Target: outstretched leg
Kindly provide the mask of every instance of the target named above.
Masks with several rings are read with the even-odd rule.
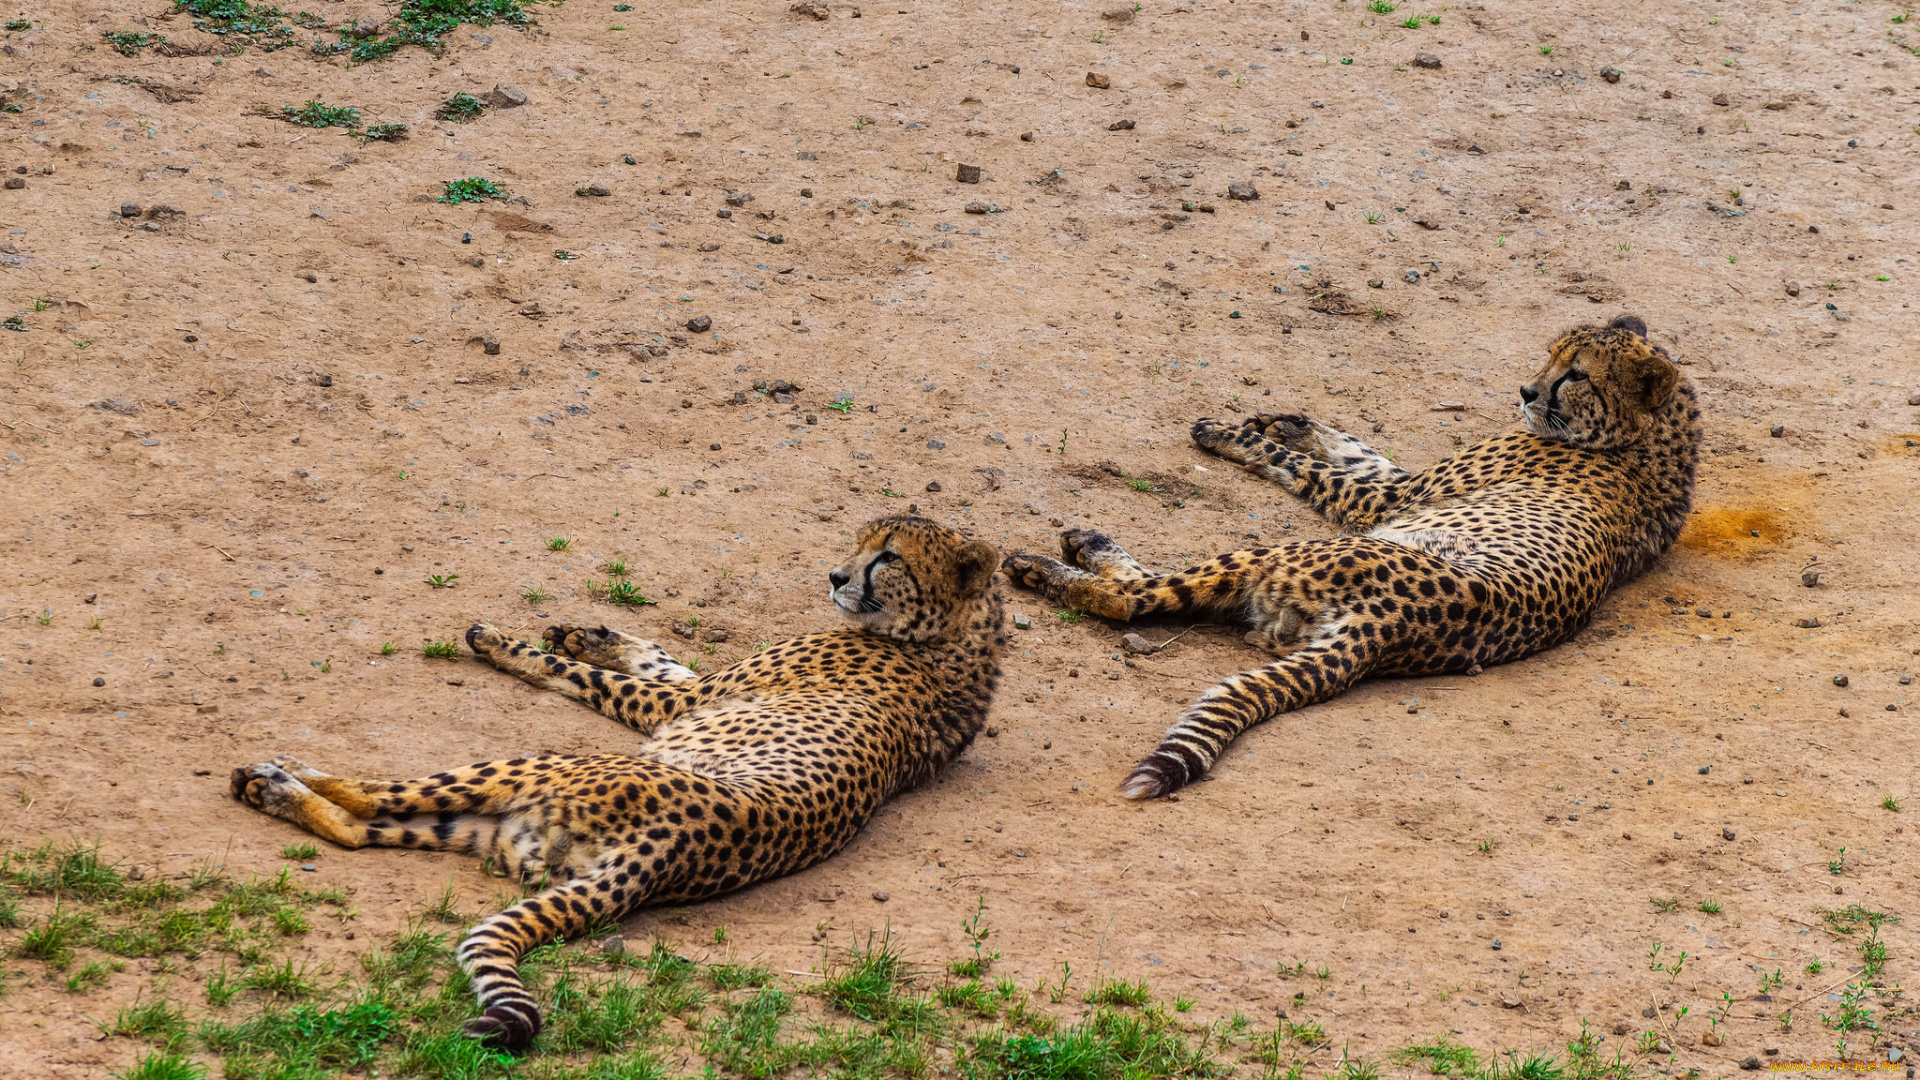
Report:
[[[1231,676],[1210,689],[1185,710],[1152,753],[1136,765],[1121,786],[1121,794],[1130,800],[1162,797],[1206,775],[1233,739],[1250,727],[1278,715],[1334,697],[1365,675],[1377,660],[1381,645],[1379,638],[1359,631],[1357,611],[1344,618],[1319,624],[1300,648],[1270,665]]]
[[[620,673],[590,663],[544,652],[526,643],[508,638],[489,624],[479,623],[470,628],[465,637],[471,649],[494,666],[540,688],[556,691],[585,702],[600,712],[648,736],[659,726],[693,704],[696,679],[683,678],[661,667],[662,674],[647,679]],[[556,647],[574,635],[578,631],[562,634]],[[583,645],[590,640],[582,633]]]
[[[1002,567],[1015,584],[1041,593],[1054,603],[1122,622],[1154,615],[1168,615],[1196,611],[1232,612],[1246,606],[1248,585],[1256,579],[1248,553],[1233,553],[1215,558],[1174,574],[1150,576],[1107,536],[1090,530],[1075,530],[1063,535],[1063,551],[1100,569],[1096,572],[1077,568],[1050,557],[1019,552],[1006,555]]]
[[[1238,425],[1207,417],[1195,422],[1191,434],[1196,444],[1286,488],[1335,525],[1354,531],[1376,524],[1404,498],[1404,486],[1410,474],[1355,437],[1302,416],[1279,414],[1252,417]]]
[[[543,637],[554,652],[594,666],[644,679],[667,681],[697,680],[698,674],[678,663],[661,645],[604,627],[593,629],[571,627],[563,624],[549,627]]]

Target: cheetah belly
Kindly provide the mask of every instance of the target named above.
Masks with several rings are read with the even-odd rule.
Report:
[[[791,773],[794,763],[833,753],[829,745],[838,743],[849,723],[869,722],[865,702],[817,692],[737,699],[692,710],[658,729],[635,753],[641,757],[719,780]]]

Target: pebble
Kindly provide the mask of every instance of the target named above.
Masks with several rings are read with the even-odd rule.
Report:
[[[482,340],[483,352],[486,355],[499,355],[501,347],[499,339],[490,338],[486,338]]]
[[[1157,650],[1153,643],[1138,633],[1129,632],[1122,635],[1122,642],[1127,651],[1145,656],[1153,653]]]
[[[1790,280],[1785,283],[1784,287],[1787,294],[1791,297],[1796,297],[1800,295],[1801,288],[1799,282]]]
[[[517,108],[528,103],[528,96],[522,91],[514,87],[506,85],[496,85],[489,95],[489,103],[498,108]]]
[[[1763,1068],[1763,1063],[1760,1056],[1751,1054],[1740,1060],[1740,1069],[1748,1071],[1756,1071]]]
[[[1117,131],[1134,130],[1136,126],[1135,120],[1130,119],[1121,119],[1110,124],[1107,130],[1112,131]]]
[[[1736,839],[1736,834],[1734,830],[1730,828],[1723,828],[1722,832],[1722,836],[1725,841],[1731,842]]]
[[[723,219],[730,219],[733,214],[732,210],[728,208],[722,208],[716,211],[716,217]]]
[[[926,486],[925,490],[930,493],[940,493],[943,489],[939,481],[931,481]]]
[[[1807,629],[1819,628],[1822,624],[1818,618],[1810,617],[1804,617],[1795,621],[1794,625],[1800,628]]]
[[[747,203],[754,200],[754,196],[750,193],[742,191],[728,191],[724,197],[727,205],[734,207],[742,207]]]
[[[1495,938],[1490,941],[1490,946],[1493,951],[1501,951],[1502,947],[1501,939]]]
[[[1728,106],[1730,103],[1730,97],[1724,92],[1715,95],[1710,99],[1713,104],[1720,106]]]
[[[1437,221],[1430,217],[1421,216],[1413,219],[1416,225],[1428,230],[1436,230],[1440,227]]]
[[[136,203],[127,203],[121,205],[119,209],[119,213],[122,218],[135,218],[139,217],[142,211],[142,207]]]
[[[1844,688],[1849,685],[1849,679],[1847,675],[1843,674],[1839,674],[1832,677],[1832,683],[1837,687]]]
[[[1601,69],[1599,73],[1604,80],[1610,84],[1618,83],[1622,75],[1620,71],[1610,66],[1606,66]]]
[[[710,451],[720,451],[723,446],[719,443],[711,443],[709,447]]]
[[[977,201],[973,201],[966,204],[963,211],[968,214],[981,215],[987,214],[991,212],[989,204],[985,202]]]
[[[1777,438],[1783,437],[1785,433],[1785,425],[1777,424],[1770,427],[1770,437]]]
[[[1711,766],[1701,766],[1698,770],[1698,775],[1709,775]]]
[[[1407,283],[1412,284],[1418,283],[1420,279],[1420,272],[1416,269],[1408,269],[1404,275],[1404,279]]]
[[[820,21],[827,21],[831,15],[827,4],[814,2],[794,3],[789,9],[794,13]]]
[[[1907,403],[1911,406],[1920,406],[1920,390],[1910,394]]]
[[[92,685],[95,687],[105,687],[105,681],[103,677],[95,677],[92,681]]]
[[[980,183],[982,176],[982,169],[979,165],[959,164],[956,169],[955,180],[960,183],[973,184]]]
[[[685,325],[687,330],[694,333],[705,333],[709,331],[712,325],[712,318],[703,314],[690,319]]]
[[[1819,572],[1814,570],[1807,570],[1802,573],[1801,580],[1804,587],[1811,588],[1818,586],[1821,576]]]
[[[626,943],[622,936],[615,934],[606,938],[599,944],[603,953],[612,954],[618,954],[626,952]]]
[[[1425,52],[1419,52],[1413,62],[1415,67],[1426,69],[1439,69],[1443,66],[1441,58],[1436,54]]]
[[[16,190],[26,188],[26,181],[23,177],[8,177],[1,186],[8,190]]]
[[[1258,200],[1261,196],[1252,180],[1230,183],[1227,192],[1227,199],[1239,201],[1251,201]]]
[[[613,195],[610,186],[602,182],[595,181],[577,190],[576,194],[582,194],[594,197],[607,197]]]
[[[1013,617],[1013,624],[1016,629],[1027,630],[1031,628],[1031,623],[1029,617],[1024,614],[1015,614]]]
[[[873,899],[878,902],[887,902],[890,898],[888,892],[877,890],[872,893]]]
[[[1110,88],[1111,81],[1109,76],[1094,72],[1088,72],[1085,82],[1087,86],[1100,89]]]
[[[314,872],[318,869],[313,863],[303,863],[300,868],[302,871],[309,872]]]
[[[1656,1052],[1664,1054],[1672,1054],[1673,1050],[1670,1044],[1664,1040],[1660,1040],[1655,1047]]]
[[[1035,135],[1034,131],[1027,131],[1022,133],[1019,137],[1021,141],[1030,143],[1034,141]]]
[[[637,159],[632,154],[623,155],[623,163],[627,165],[637,165]]]
[[[943,441],[935,439],[929,439],[926,444],[928,449],[933,450],[939,450],[944,449],[945,445]]]
[[[1899,677],[1898,681],[1900,685],[1909,685],[1912,683],[1913,677],[1910,673],[1904,673]]]

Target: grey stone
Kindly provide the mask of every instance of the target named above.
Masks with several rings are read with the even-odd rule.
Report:
[[[1415,67],[1426,69],[1440,69],[1443,65],[1441,59],[1436,54],[1425,52],[1419,52],[1413,62]]]
[[[981,166],[965,164],[959,164],[956,169],[955,178],[957,182],[969,184],[976,184],[980,183],[982,176]]]
[[[685,325],[687,330],[693,333],[706,333],[711,329],[712,319],[704,314],[689,319]]]
[[[506,85],[496,85],[488,96],[489,103],[498,108],[516,108],[527,104],[529,99],[526,93],[514,87]]]
[[[1251,201],[1258,200],[1260,196],[1255,184],[1251,180],[1232,183],[1228,186],[1227,199],[1239,201]]]

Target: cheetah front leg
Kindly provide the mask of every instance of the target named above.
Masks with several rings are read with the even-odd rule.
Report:
[[[508,638],[489,624],[479,623],[470,628],[465,637],[471,649],[492,665],[542,689],[553,690],[582,701],[598,711],[648,736],[660,725],[690,706],[695,698],[690,689],[698,685],[697,679],[670,677],[639,678],[567,657],[546,653],[525,642]],[[578,632],[561,633],[561,644]],[[581,641],[598,640],[582,634]],[[639,641],[619,634],[627,642]]]
[[[1300,415],[1267,414],[1251,417],[1237,425],[1206,417],[1193,424],[1192,439],[1202,448],[1242,465],[1247,471],[1280,484],[1334,524],[1351,532],[1370,527],[1402,501],[1409,473],[1352,435]]]
[[[677,662],[661,645],[601,626],[597,629],[575,628],[563,624],[547,628],[543,638],[555,652],[594,666],[644,679],[678,681],[697,679],[699,675]]]

